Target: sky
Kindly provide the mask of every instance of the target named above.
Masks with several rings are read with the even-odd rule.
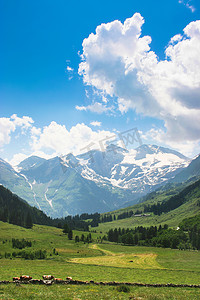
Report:
[[[0,157],[15,165],[30,155],[36,155],[47,158],[68,153],[80,154],[88,147],[99,149],[102,140],[111,142],[115,136],[117,140],[120,134],[136,128],[143,143],[160,145],[177,150],[191,158],[200,153],[200,4],[198,0],[141,1],[99,1],[29,0],[0,0],[0,126]],[[137,140],[127,147],[134,148],[138,146]]]

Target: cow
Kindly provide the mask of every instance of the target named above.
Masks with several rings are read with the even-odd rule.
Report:
[[[72,277],[66,277],[66,280],[72,280]]]
[[[54,281],[57,282],[63,282],[63,279],[59,278],[54,278]]]
[[[42,278],[43,276],[43,280],[53,280],[54,278],[54,276],[52,275],[43,275]]]
[[[19,281],[20,279],[20,277],[13,277],[13,281]]]
[[[20,278],[21,281],[28,281],[32,279],[32,277],[27,275],[21,275]]]

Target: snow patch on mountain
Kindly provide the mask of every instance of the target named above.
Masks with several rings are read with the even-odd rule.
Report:
[[[33,189],[33,188],[32,184],[28,181],[28,179],[25,175],[21,173],[20,175],[25,178],[26,181],[30,187],[32,192],[33,192],[33,197],[35,201],[36,204],[41,211],[41,208],[37,200],[36,199],[36,195]]]
[[[44,195],[45,196],[45,200],[48,202],[51,207],[52,209],[53,207],[52,202],[53,201],[48,199],[46,193],[47,195],[48,189],[48,187]]]

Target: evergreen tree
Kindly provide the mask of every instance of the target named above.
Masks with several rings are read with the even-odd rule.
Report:
[[[79,236],[76,235],[75,237],[75,241],[76,243],[79,242]]]
[[[67,232],[68,234],[70,229],[67,223],[65,223],[63,227],[63,233],[67,234]]]
[[[25,220],[25,227],[29,229],[33,227],[33,224],[32,219],[30,213],[31,212],[28,212]]]
[[[73,233],[71,229],[70,229],[68,233],[68,239],[71,240],[72,240],[73,236]]]
[[[80,239],[83,243],[85,241],[85,237],[83,233],[81,236],[81,239]]]

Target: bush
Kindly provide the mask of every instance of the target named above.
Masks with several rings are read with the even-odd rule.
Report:
[[[125,285],[121,285],[117,287],[117,291],[119,292],[123,292],[127,293],[130,292],[130,287],[129,287]]]
[[[32,242],[24,239],[20,240],[18,239],[14,239],[13,237],[12,242],[12,248],[15,248],[22,249],[26,247],[30,247],[32,246]]]

